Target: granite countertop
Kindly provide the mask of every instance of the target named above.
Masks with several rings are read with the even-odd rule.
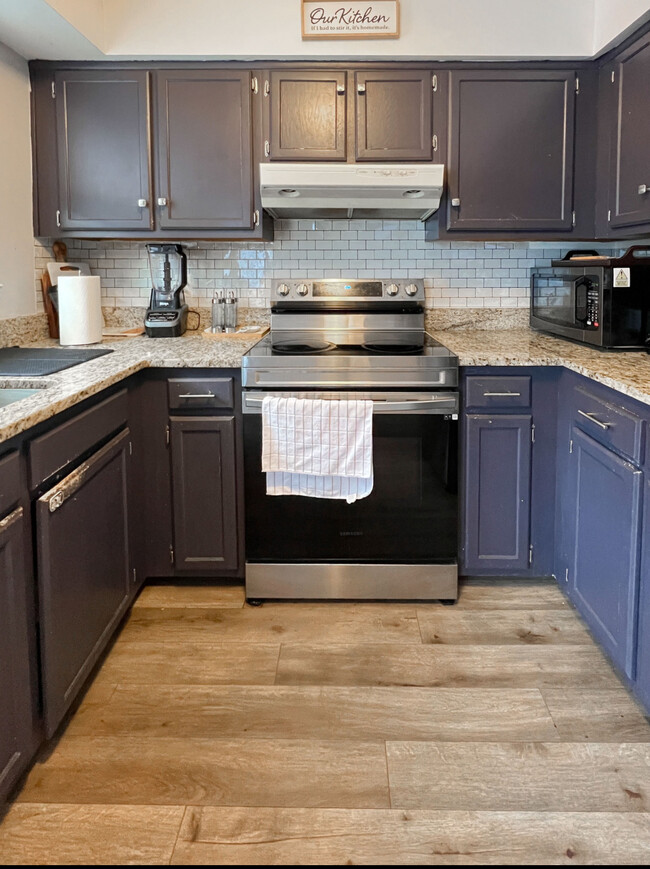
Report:
[[[465,329],[450,329],[432,332],[433,337],[457,355],[461,366],[562,366],[602,383],[650,406],[650,356],[644,352],[606,352],[588,348],[565,340],[543,335],[526,327],[492,331]]]
[[[0,443],[16,435],[145,368],[239,368],[243,354],[259,340],[259,336],[211,339],[196,335],[187,335],[179,338],[153,340],[143,337],[104,342],[104,346],[114,348],[113,353],[46,377],[38,378],[0,378],[0,386],[34,386],[46,384],[38,393],[0,409]],[[461,366],[562,366],[596,380],[650,406],[650,356],[644,353],[605,353],[539,334],[527,328],[492,330],[454,329],[432,330],[432,335],[457,355]],[[39,341],[32,346],[57,346],[57,341]]]
[[[114,352],[51,375],[43,377],[0,377],[0,387],[45,387],[35,394],[0,409],[0,442],[5,441],[43,421],[145,368],[239,368],[243,354],[259,340],[260,335],[252,335],[248,338],[205,338],[200,335],[186,335],[181,338],[151,339],[143,337],[103,341],[101,346],[110,347]],[[55,347],[60,345],[54,340],[44,340],[21,346]]]

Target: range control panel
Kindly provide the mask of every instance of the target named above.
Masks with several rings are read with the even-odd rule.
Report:
[[[424,301],[424,288],[422,279],[375,279],[359,280],[329,279],[325,278],[312,280],[296,279],[281,279],[274,281],[272,288],[272,301],[297,301],[301,300],[310,301],[328,300],[397,301]]]

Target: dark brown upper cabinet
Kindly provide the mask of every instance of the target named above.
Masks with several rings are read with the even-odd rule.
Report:
[[[609,225],[613,228],[634,227],[638,230],[640,224],[650,224],[650,32],[625,50],[610,64],[606,66],[609,76],[604,85],[615,89],[615,98],[611,107],[609,123],[611,129],[610,144]]]
[[[55,97],[59,203],[56,224],[63,229],[130,230],[148,230],[152,229],[151,176],[149,122],[149,72],[132,70],[98,71],[56,71],[52,91]]]
[[[355,153],[357,161],[431,161],[433,156],[432,131],[432,89],[434,80],[430,71],[401,69],[397,71],[356,72],[354,76],[355,82],[356,148]]]
[[[448,169],[447,212],[440,217],[447,231],[496,232],[571,232],[574,220],[574,135],[577,79],[574,71],[544,71],[477,70],[449,72]]]
[[[268,156],[270,160],[315,161],[345,161],[347,156],[346,133],[347,99],[347,73],[343,71],[290,71],[273,70],[269,78],[269,121]]]
[[[162,229],[250,229],[254,223],[252,117],[252,77],[250,71],[212,70],[161,71],[156,73],[158,165],[156,203],[157,225]]]

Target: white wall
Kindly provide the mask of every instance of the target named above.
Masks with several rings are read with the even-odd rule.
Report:
[[[34,313],[36,309],[33,290],[34,270],[32,212],[32,185],[28,63],[0,42],[0,319]]]
[[[434,58],[590,57],[593,44],[593,0],[409,0],[401,0],[401,38],[394,40],[371,40],[305,41],[301,39],[300,0],[182,0],[104,0],[105,34],[103,49],[109,56],[141,57],[270,58]]]
[[[650,12],[650,3],[646,0],[594,0],[595,6],[595,20],[593,53],[597,54],[610,45],[622,33],[633,30],[640,18],[647,17]]]

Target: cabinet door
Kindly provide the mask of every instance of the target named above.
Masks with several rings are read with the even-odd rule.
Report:
[[[569,511],[573,516],[568,550],[572,553],[568,579],[569,594],[591,629],[595,637],[619,668],[631,679],[634,675],[637,594],[639,574],[640,512],[643,473],[574,427],[572,431],[572,460],[569,466]]]
[[[126,429],[36,502],[36,523],[44,715],[47,738],[51,737],[76,696],[118,624],[128,605],[131,579],[128,532],[128,471],[130,431]]]
[[[617,102],[612,143],[611,189],[612,195],[610,225],[615,228],[650,222],[650,33],[643,38],[629,48],[618,58],[614,68],[614,85],[617,89]]]
[[[183,70],[157,72],[157,125],[158,147],[157,224],[162,229],[214,229],[251,228],[253,224],[253,174],[252,151],[251,73],[228,70]]]
[[[132,70],[103,71],[56,72],[55,77],[58,165],[60,200],[60,225],[63,229],[152,230],[149,111],[149,73]]]
[[[572,225],[575,95],[575,74],[571,72],[535,71],[527,72],[485,71],[465,72],[450,72],[450,108],[447,230],[569,230]]]
[[[269,156],[271,160],[316,161],[345,161],[346,154],[347,74],[343,71],[276,71],[270,73],[270,151]]]
[[[405,70],[392,72],[355,72],[356,126],[356,160],[361,161],[430,161],[433,155],[432,134],[432,109],[433,89],[431,72],[424,70]]]
[[[175,567],[179,570],[216,572],[236,569],[238,565],[236,462],[235,449],[235,417],[181,417],[170,419]]]
[[[650,714],[650,479],[646,474],[644,498],[644,513],[642,537],[643,548],[640,575],[638,634],[635,692],[645,707],[646,713]]]
[[[4,799],[28,761],[32,723],[32,713],[30,663],[31,650],[28,632],[29,607],[25,558],[25,545],[26,521],[21,506],[0,521],[0,801]]]
[[[531,490],[531,415],[468,415],[466,419],[465,443],[464,542],[464,571],[469,574],[473,570],[491,570],[497,575],[501,570],[526,571],[529,565]]]

